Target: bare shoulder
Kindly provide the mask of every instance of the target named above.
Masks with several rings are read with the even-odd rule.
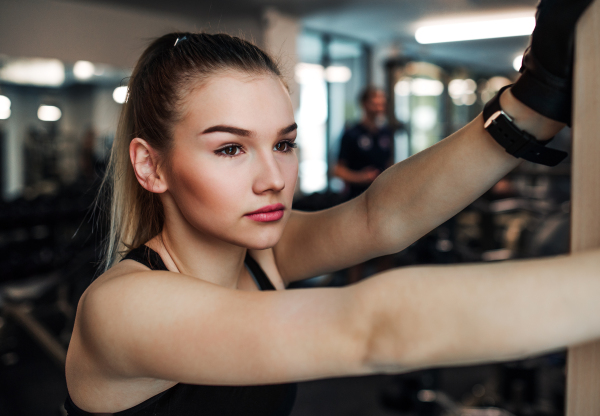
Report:
[[[174,382],[150,377],[130,377],[128,373],[127,358],[116,353],[128,343],[127,335],[136,336],[130,329],[143,326],[144,315],[138,315],[132,312],[140,302],[151,303],[153,297],[158,297],[165,287],[203,283],[191,277],[169,272],[154,272],[143,265],[134,261],[124,261],[114,266],[95,280],[83,294],[78,304],[74,328],[68,351],[65,371],[70,395],[77,405],[93,410],[95,403],[101,402],[107,397],[123,396],[123,402],[137,403],[172,386]]]
[[[111,384],[118,379],[129,380],[147,375],[139,373],[139,366],[130,357],[137,354],[132,348],[133,338],[143,339],[148,336],[149,329],[167,322],[177,322],[182,325],[183,320],[176,317],[181,313],[204,312],[196,310],[198,305],[206,305],[227,304],[231,298],[236,298],[235,292],[197,278],[178,273],[166,271],[153,271],[141,264],[131,260],[119,263],[97,278],[83,294],[78,304],[75,325],[68,353],[66,369],[68,381],[93,379],[96,385],[101,380],[110,380]],[[250,255],[256,260],[278,290],[285,289],[271,249],[251,251]]]
[[[187,290],[190,286],[206,285],[210,284],[186,275],[165,271],[152,271],[145,266],[134,261],[124,261],[116,265],[100,276],[89,286],[80,299],[77,309],[73,338],[87,349],[91,350],[97,355],[101,355],[97,349],[105,338],[111,338],[111,342],[115,341],[114,336],[119,332],[119,328],[124,325],[136,325],[136,314],[131,312],[141,303],[148,304],[162,296],[167,291]]]

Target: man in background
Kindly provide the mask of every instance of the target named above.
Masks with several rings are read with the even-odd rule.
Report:
[[[379,174],[393,163],[393,131],[387,124],[385,119],[386,97],[383,91],[374,87],[368,87],[360,94],[360,101],[363,112],[361,121],[345,131],[341,139],[341,145],[337,164],[334,169],[334,175],[342,179],[346,184],[348,199],[351,199],[363,193]]]

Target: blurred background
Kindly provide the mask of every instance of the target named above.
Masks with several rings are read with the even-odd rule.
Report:
[[[430,146],[466,125],[501,87],[515,80],[534,22],[536,0],[182,0],[2,0],[0,10],[0,415],[62,415],[66,388],[63,368],[77,301],[96,273],[104,227],[102,212],[91,212],[99,183],[102,179],[130,73],[138,57],[151,39],[171,31],[224,32],[251,40],[278,58],[289,84],[298,124],[298,151],[300,173],[294,208],[309,211],[330,207],[348,199],[349,184],[335,167],[351,161],[341,158],[342,135],[367,116],[359,94],[371,85],[386,94],[374,124],[386,127],[386,140],[377,142],[387,150],[391,162],[398,162]],[[565,354],[561,352],[517,362],[427,370],[403,375],[366,377],[301,383],[294,415],[563,415]],[[400,253],[295,285],[298,290],[316,286],[342,286],[387,268],[407,265],[491,261],[552,255],[569,251],[570,159],[553,168],[524,163],[466,209]],[[568,151],[572,134],[567,128],[553,141],[553,147]],[[362,135],[358,146],[372,146]]]

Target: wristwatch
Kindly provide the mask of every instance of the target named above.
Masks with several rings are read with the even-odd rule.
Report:
[[[542,164],[548,166],[555,166],[567,157],[568,153],[556,149],[544,147],[551,139],[542,142],[537,140],[534,136],[518,128],[514,123],[511,117],[504,112],[500,106],[500,97],[503,91],[512,85],[507,85],[500,90],[484,107],[483,111],[484,123],[484,127],[488,132],[501,146],[505,148],[506,152],[518,158],[522,158],[531,162]]]

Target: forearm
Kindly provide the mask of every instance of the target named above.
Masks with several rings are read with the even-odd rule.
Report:
[[[336,164],[334,171],[334,175],[338,177],[347,183],[354,184],[364,184],[370,182],[365,179],[365,175],[361,172],[352,170],[341,164]]]
[[[381,250],[391,252],[399,251],[458,212],[482,194],[517,165],[520,160],[508,154],[483,128],[483,119],[481,114],[467,126],[439,143],[388,169],[376,180],[366,193],[369,228],[381,243]],[[553,136],[563,125],[535,113],[515,99],[507,89],[500,99],[505,111],[515,119],[515,124],[542,140]]]
[[[363,304],[368,306],[371,331],[366,363],[374,371],[405,371],[426,367],[515,359],[588,341],[600,337],[600,303],[597,298],[600,291],[600,250],[567,257],[529,261],[447,267],[423,267],[393,270],[359,284],[357,289],[362,291]]]

